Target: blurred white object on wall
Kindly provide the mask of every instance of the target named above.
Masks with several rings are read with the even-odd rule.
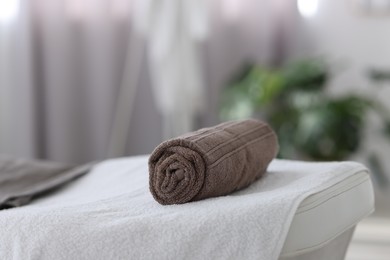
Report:
[[[193,130],[193,125],[196,115],[202,112],[204,105],[204,79],[198,47],[198,43],[205,39],[208,33],[208,12],[210,3],[206,0],[189,1],[181,0],[138,0],[135,6],[134,20],[137,30],[147,38],[148,50],[148,56],[152,87],[157,106],[163,117],[164,130],[163,137],[168,138]]]

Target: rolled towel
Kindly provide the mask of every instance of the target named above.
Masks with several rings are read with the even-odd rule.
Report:
[[[161,143],[153,152],[149,159],[149,185],[152,196],[162,205],[180,204],[212,197],[221,196],[246,187],[264,174],[269,164],[276,155],[278,150],[278,143],[276,135],[269,125],[260,121],[249,119],[250,120],[232,121],[223,123],[214,127],[201,129]]]

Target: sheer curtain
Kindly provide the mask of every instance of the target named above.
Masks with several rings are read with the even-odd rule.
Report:
[[[34,137],[35,133],[34,120],[35,112],[33,108],[33,101],[31,98],[33,94],[31,56],[25,55],[31,51],[31,38],[27,36],[30,33],[28,28],[30,16],[26,6],[20,4],[18,0],[0,1],[0,151],[13,154],[30,157],[34,152]]]
[[[201,0],[55,0],[37,0],[31,1],[7,0],[0,3],[16,3],[5,11],[4,6],[0,7],[0,152],[26,157],[48,159],[66,162],[81,162],[131,154],[148,153],[164,139],[195,128],[211,125],[218,122],[218,99],[222,88],[233,73],[244,63],[250,61],[266,64],[276,64],[288,56],[292,28],[296,22],[294,1],[282,0]]]
[[[124,72],[123,70],[131,31],[129,26],[130,2],[121,0],[102,1],[86,0],[44,0],[24,1],[10,0],[18,3],[18,13],[1,24],[1,76],[0,80],[1,100],[1,140],[0,151],[28,157],[39,157],[62,161],[84,161],[104,158],[106,153],[114,105]]]

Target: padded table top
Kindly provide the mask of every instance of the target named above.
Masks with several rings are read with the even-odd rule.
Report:
[[[288,233],[282,252],[282,256],[290,256],[302,254],[316,249],[326,244],[336,237],[355,225],[365,217],[374,211],[374,195],[371,181],[367,171],[362,170],[351,176],[328,188],[310,196],[302,201],[295,214]]]
[[[162,206],[154,200],[148,189],[148,180],[147,155],[109,160],[96,165],[91,172],[47,196],[35,201],[30,205],[0,212],[0,259],[157,259],[255,259],[275,260],[282,254],[293,254],[319,246],[354,224],[373,210],[373,201],[371,184],[365,167],[360,164],[351,162],[313,163],[295,161],[275,160],[271,163],[265,176],[245,189],[229,195],[180,205]],[[323,216],[327,216],[328,222],[324,222]]]

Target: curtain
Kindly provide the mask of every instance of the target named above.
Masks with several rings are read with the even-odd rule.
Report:
[[[28,28],[29,24],[30,14],[25,5],[21,6],[18,0],[12,0],[8,1],[1,1],[0,12],[0,151],[6,153],[15,154],[28,157],[33,154],[34,146],[34,123],[33,119],[35,114],[31,97],[34,95],[32,83],[32,74],[31,57],[26,53],[30,53],[31,39],[27,36],[29,32]]]
[[[233,73],[248,61],[266,64],[278,64],[288,56],[293,26],[296,22],[294,1],[280,0],[230,0],[200,1],[176,0],[172,1],[134,0],[33,0],[9,0],[0,2],[17,3],[17,12],[4,12],[4,6],[0,6],[0,79],[0,152],[19,156],[75,163],[133,154],[150,153],[155,146],[164,139],[193,129],[218,123],[218,102],[221,91]],[[152,9],[145,8],[141,3],[154,5]]]
[[[84,0],[64,0],[58,1],[43,0],[19,1],[19,14],[13,21],[3,25],[1,32],[2,51],[1,102],[2,109],[1,126],[1,151],[21,156],[46,158],[61,161],[76,162],[105,158],[110,133],[111,119],[118,90],[121,83],[130,34],[129,25],[130,2],[121,0],[104,1]]]

